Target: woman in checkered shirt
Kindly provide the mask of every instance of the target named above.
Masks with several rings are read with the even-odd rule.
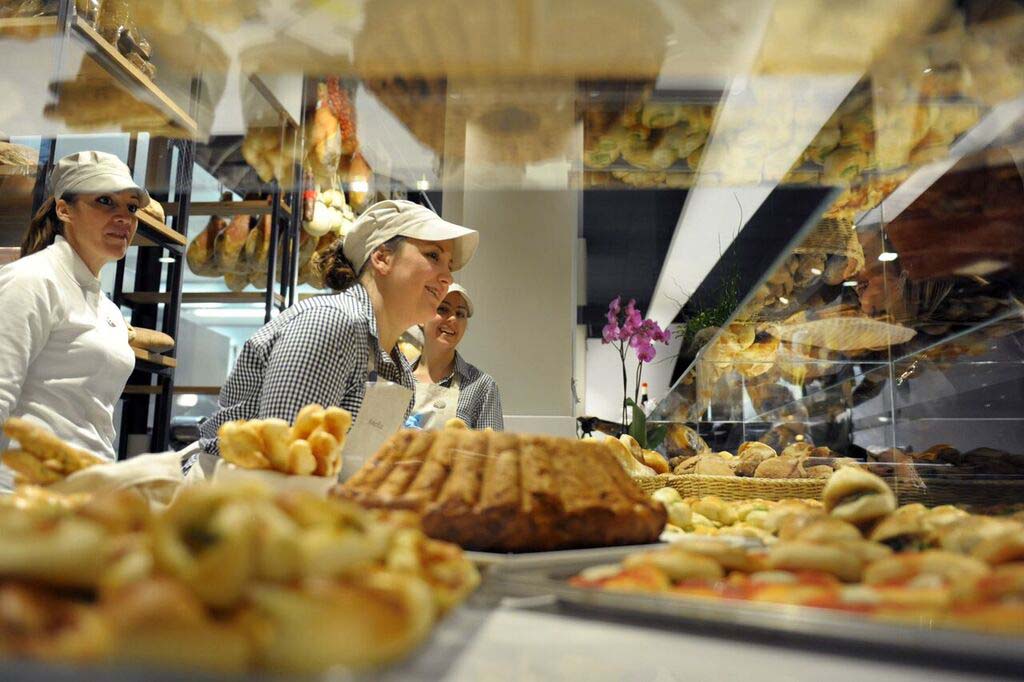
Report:
[[[416,381],[416,392],[414,402],[414,416],[422,421],[429,421],[428,427],[439,427],[453,415],[474,429],[491,428],[497,430],[503,430],[503,421],[500,394],[494,379],[463,359],[456,349],[466,332],[469,318],[473,316],[473,305],[467,290],[458,284],[451,284],[445,298],[423,328],[424,343],[422,353],[414,365],[414,377]]]
[[[216,432],[224,422],[240,419],[279,418],[292,421],[302,407],[311,403],[344,407],[357,418],[372,368],[383,379],[415,389],[410,366],[396,346],[400,333],[411,326],[425,323],[443,300],[452,281],[451,273],[466,265],[480,242],[478,232],[442,220],[429,209],[409,201],[388,200],[372,205],[358,219],[343,244],[323,265],[331,287],[342,292],[335,296],[314,297],[287,309],[248,339],[220,394],[218,411],[201,425],[201,448],[218,455]]]

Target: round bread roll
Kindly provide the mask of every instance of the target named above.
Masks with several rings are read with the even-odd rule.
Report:
[[[826,543],[852,553],[859,557],[865,565],[892,555],[894,551],[885,545],[865,540],[852,540],[844,539]]]
[[[805,517],[799,527],[802,528],[815,518],[824,515],[824,511],[796,500],[787,500],[777,504],[768,511],[764,523],[764,529],[774,533],[779,533],[784,523],[790,523],[786,520],[791,516]]]
[[[765,444],[758,442],[752,442],[748,441],[740,445],[737,452],[738,462],[735,469],[736,475],[749,477],[754,476],[758,467],[763,462],[777,456],[773,448]]]
[[[779,538],[785,540],[794,540],[805,529],[819,519],[828,518],[822,510],[808,510],[807,512],[797,513],[787,513],[772,519],[774,525],[774,529]]]
[[[715,522],[725,525],[731,525],[738,520],[736,512],[727,502],[716,496],[705,496],[692,505],[692,511],[698,513]]]
[[[724,573],[721,565],[712,558],[699,554],[690,552],[678,547],[672,546],[662,549],[630,555],[623,562],[623,567],[632,568],[640,566],[653,566],[664,572],[671,581],[693,580],[704,580],[713,581],[722,578]]]
[[[668,452],[674,456],[692,456],[706,452],[710,452],[710,448],[704,440],[690,427],[680,424],[671,424],[667,430],[665,442]]]
[[[653,469],[658,474],[666,474],[670,472],[670,468],[666,459],[655,451],[644,449],[642,452],[643,464]]]
[[[942,579],[944,583],[953,584],[960,581],[972,581],[989,574],[990,570],[985,563],[977,559],[939,550],[928,550],[924,552],[894,555],[871,563],[864,571],[863,581],[868,584],[878,584],[909,581],[920,576],[932,576]]]
[[[733,543],[725,540],[713,538],[691,538],[684,545],[685,551],[712,558],[725,569],[747,572],[753,572],[764,569],[764,554],[749,552]]]
[[[860,578],[863,566],[861,559],[854,553],[835,546],[796,541],[776,543],[769,551],[767,562],[770,568],[778,570],[803,571],[816,571],[831,574],[845,582],[856,582]]]
[[[651,494],[651,498],[661,503],[666,506],[674,502],[683,502],[682,498],[676,489],[669,487],[663,487]]]
[[[826,484],[822,494],[825,509],[834,516],[859,526],[863,526],[883,517],[896,509],[896,497],[885,481],[875,475],[856,467],[844,467],[834,473]]]
[[[1014,562],[1024,562],[1024,529],[1014,531],[1009,531],[980,541],[971,551],[971,555],[986,562],[991,565],[996,565]]]
[[[806,478],[806,473],[800,461],[789,457],[781,456],[767,459],[758,465],[754,473],[754,477],[764,478],[787,479]]]
[[[640,463],[644,462],[642,449],[638,441],[629,434],[624,434],[619,437],[619,441],[626,446],[631,455]]]
[[[815,448],[811,443],[805,441],[789,444],[780,454],[781,457],[789,457],[799,459],[805,459],[811,456]]]
[[[636,460],[626,444],[617,439],[612,438],[608,438],[598,442],[606,445],[619,462],[622,467],[630,476],[637,477],[655,476],[656,472],[651,468]]]
[[[742,457],[745,453],[759,451],[763,451],[769,456],[776,456],[777,454],[775,450],[769,445],[758,441],[744,441],[739,447],[736,453],[737,457]]]
[[[994,538],[1019,529],[1021,524],[1013,520],[982,516],[966,516],[944,526],[935,532],[940,547],[947,551],[963,554],[971,554],[976,546],[988,538]]]
[[[924,513],[908,505],[899,509],[880,521],[869,536],[872,541],[884,544],[897,551],[918,550],[926,549],[933,544],[931,531],[923,523]]]
[[[692,511],[690,506],[686,502],[679,501],[671,503],[666,506],[668,517],[668,522],[682,529],[688,529],[692,524]]]
[[[924,514],[921,522],[931,532],[936,533],[943,528],[959,521],[969,516],[969,513],[952,505],[940,505],[929,510]]]
[[[858,541],[862,540],[861,532],[856,526],[835,517],[824,516],[813,519],[796,532],[794,539],[802,541],[824,543],[836,541],[849,540]]]
[[[698,456],[693,469],[693,473],[703,475],[735,476],[735,474],[729,462],[716,454],[707,454]]]
[[[826,464],[827,465],[816,465],[804,468],[807,478],[814,478],[827,479],[831,477],[833,473],[832,467]]]

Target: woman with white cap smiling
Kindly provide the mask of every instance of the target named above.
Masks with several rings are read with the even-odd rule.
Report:
[[[423,328],[423,348],[414,368],[416,384],[414,414],[415,423],[422,428],[437,428],[444,425],[450,418],[457,417],[474,429],[490,428],[501,431],[503,423],[500,395],[494,379],[463,359],[456,349],[466,333],[469,318],[473,317],[473,305],[467,290],[458,284],[451,284],[447,295]]]
[[[342,293],[308,299],[284,311],[247,341],[219,397],[219,411],[201,425],[202,449],[218,455],[216,436],[220,426],[230,420],[273,417],[292,421],[303,406],[312,403],[346,408],[355,420],[345,451],[356,448],[366,457],[401,425],[410,408],[414,385],[410,366],[396,345],[400,334],[410,326],[427,322],[446,295],[454,272],[466,265],[480,242],[478,232],[445,221],[428,209],[410,201],[389,200],[372,205],[360,216],[327,267],[327,282]]]
[[[0,424],[14,416],[39,423],[69,443],[110,459],[115,459],[113,411],[134,366],[134,355],[129,345],[128,329],[119,309],[101,292],[99,274],[104,265],[123,259],[137,229],[137,212],[151,201],[147,191],[135,183],[127,166],[112,154],[85,150],[59,159],[48,181],[52,193],[33,218],[22,244],[20,259],[0,269],[0,307],[4,318],[0,328]],[[12,487],[10,470],[0,466],[0,490]],[[8,446],[0,433],[0,451]]]

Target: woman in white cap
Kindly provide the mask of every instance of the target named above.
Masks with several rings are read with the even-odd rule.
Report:
[[[494,379],[463,359],[456,349],[466,333],[469,318],[473,317],[473,305],[467,290],[458,284],[451,284],[447,295],[423,328],[423,349],[414,367],[414,377],[416,381],[414,416],[418,425],[424,428],[436,428],[444,425],[450,418],[457,417],[474,429],[503,429],[503,422],[500,395]]]
[[[113,410],[135,365],[126,324],[119,309],[101,292],[99,274],[103,267],[124,257],[137,229],[137,212],[151,201],[147,192],[135,183],[127,166],[114,155],[86,150],[59,159],[48,181],[52,193],[33,218],[23,240],[20,259],[0,269],[0,307],[4,317],[0,329],[0,423],[15,415],[42,424],[68,443],[115,460]],[[0,466],[0,489],[12,488],[11,470]],[[0,451],[8,446],[0,433]]]
[[[313,403],[346,408],[355,420],[346,448],[358,440],[365,455],[401,425],[411,407],[414,384],[410,366],[396,345],[400,334],[411,325],[425,324],[445,297],[454,273],[467,263],[478,246],[478,232],[445,221],[428,209],[410,201],[389,200],[372,205],[359,217],[326,268],[327,281],[339,294],[308,299],[284,311],[247,341],[219,396],[219,410],[202,424],[200,446],[208,453],[219,454],[216,439],[219,427],[230,420],[273,417],[292,421],[303,406]],[[372,414],[360,415],[368,404]],[[372,438],[366,431],[376,429]]]

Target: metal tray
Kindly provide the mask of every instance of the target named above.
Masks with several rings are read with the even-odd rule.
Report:
[[[655,543],[653,544],[631,545],[609,547],[522,553],[507,553],[466,551],[464,556],[480,567],[510,566],[520,569],[534,569],[558,567],[564,564],[576,565],[583,561],[590,564],[617,561],[634,552],[649,549],[664,547],[664,544]]]
[[[494,588],[521,596],[551,597],[568,611],[581,611],[613,618],[699,631],[705,634],[714,632],[728,636],[751,636],[798,645],[809,644],[819,650],[825,641],[864,656],[865,649],[903,661],[932,665],[943,663],[978,670],[982,669],[1020,675],[1024,669],[1024,638],[902,623],[895,624],[843,612],[811,607],[736,601],[717,601],[656,594],[617,592],[570,586],[567,580],[585,568],[614,561],[612,556],[604,556],[543,567],[508,564],[496,567],[489,574],[489,581]]]

